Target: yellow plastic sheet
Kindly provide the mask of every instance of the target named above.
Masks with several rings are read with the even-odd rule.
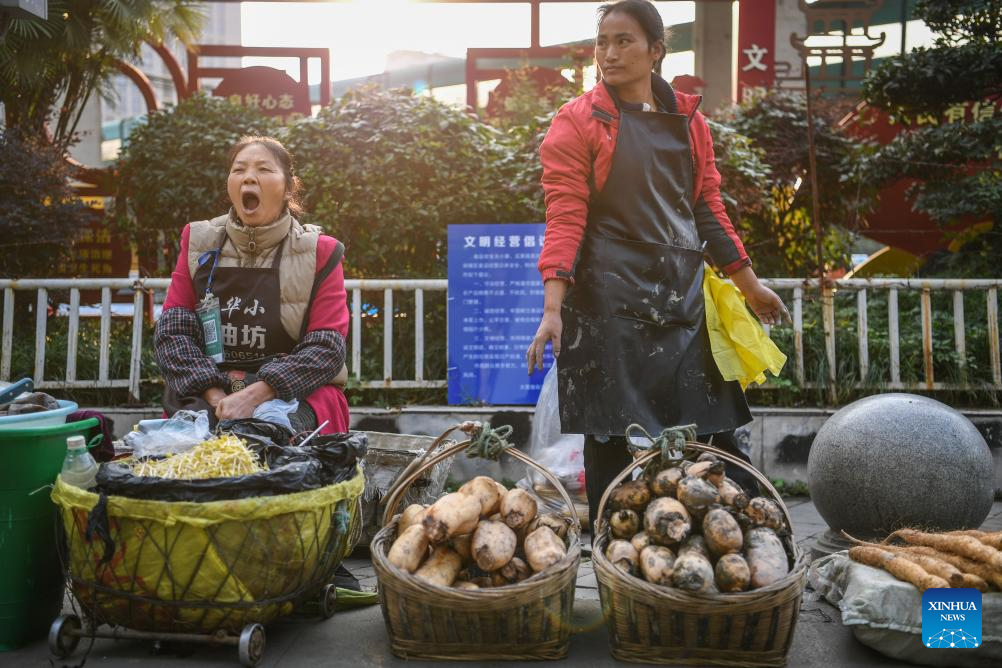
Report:
[[[295,595],[319,583],[350,552],[350,524],[359,522],[357,503],[365,485],[360,469],[351,480],[332,486],[292,494],[210,502],[165,502],[110,496],[106,505],[108,544],[100,535],[87,535],[90,514],[98,502],[99,496],[57,480],[52,495],[66,530],[69,568],[75,594],[86,609],[93,611],[103,621],[139,630],[209,632],[222,628],[237,632],[245,623],[266,622],[292,611]]]
[[[738,380],[743,390],[752,382],[761,384],[766,381],[765,370],[777,377],[788,359],[770,339],[757,319],[751,314],[746,306],[744,297],[736,287],[717,276],[708,265],[704,273],[703,287],[705,300],[705,312],[712,353],[723,378],[729,381]]]

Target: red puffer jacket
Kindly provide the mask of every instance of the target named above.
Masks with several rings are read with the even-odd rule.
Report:
[[[537,264],[543,280],[557,278],[573,281],[574,266],[587,221],[589,200],[592,192],[601,192],[611,168],[618,134],[619,111],[605,84],[600,82],[594,89],[564,105],[556,115],[540,149],[543,169],[542,181],[546,206],[546,224],[545,243]],[[652,75],[652,85],[656,99],[663,100],[674,94],[679,113],[689,116],[690,143],[694,168],[693,210],[699,236],[715,264],[729,274],[751,264],[743,245],[725,211],[720,194],[720,175],[715,164],[712,138],[705,118],[697,109],[702,97],[674,91],[661,76]]]

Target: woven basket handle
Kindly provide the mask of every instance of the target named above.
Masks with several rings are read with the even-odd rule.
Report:
[[[788,526],[792,528],[793,524],[789,511],[778,492],[768,479],[757,470],[742,460],[717,448],[693,441],[687,441],[685,448],[712,454],[727,462],[734,464],[752,475],[756,480],[773,498],[778,504],[784,515]],[[599,504],[596,522],[597,525],[595,535],[600,535],[604,529],[604,511],[611,491],[638,468],[655,458],[661,456],[660,451],[653,450],[646,453],[631,463],[621,472],[617,476],[604,492]]]
[[[454,455],[465,451],[472,441],[468,440],[454,444],[429,457],[429,453],[452,432],[457,429],[468,430],[476,424],[467,422],[449,428],[429,447],[425,454],[399,476],[388,494],[383,519],[383,526],[387,526],[395,515],[404,495],[425,471]],[[573,502],[560,482],[552,473],[529,456],[512,446],[502,452],[537,470],[558,492],[571,512],[573,525],[580,535],[580,522]]]

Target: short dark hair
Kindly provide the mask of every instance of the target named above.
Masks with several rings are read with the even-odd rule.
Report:
[[[260,136],[244,136],[231,148],[228,158],[228,167],[231,168],[239,153],[248,146],[257,144],[263,146],[279,164],[285,178],[286,190],[288,197],[287,205],[291,215],[300,216],[304,213],[299,198],[302,188],[301,180],[294,174],[293,158],[291,154],[282,143],[272,137]]]
[[[654,70],[660,74],[663,60],[667,53],[666,33],[663,21],[657,9],[650,0],[619,0],[601,5],[597,11],[599,27],[607,16],[614,12],[623,12],[636,20],[641,27],[647,39],[650,48],[657,44],[661,44],[663,48],[662,56],[655,64]]]

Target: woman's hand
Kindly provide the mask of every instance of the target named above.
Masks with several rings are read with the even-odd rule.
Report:
[[[744,294],[748,304],[763,324],[768,325],[778,325],[784,322],[791,323],[791,318],[787,308],[780,298],[774,291],[758,282],[756,286]]]
[[[227,396],[224,390],[218,387],[211,387],[203,393],[203,398],[209,405],[212,409],[216,409],[219,403]]]
[[[534,367],[543,370],[543,357],[546,343],[551,342],[554,357],[559,357],[560,351],[562,327],[562,320],[560,310],[545,311],[534,338],[527,351],[528,374],[532,375]]]
[[[786,306],[775,292],[761,283],[755,274],[751,266],[746,266],[730,275],[731,279],[745,297],[747,303],[763,324],[768,325],[777,325],[783,322],[793,322]]]
[[[217,404],[215,413],[218,420],[237,419],[252,417],[255,409],[261,404],[275,397],[275,391],[264,381],[257,381],[244,389],[226,396]]]

